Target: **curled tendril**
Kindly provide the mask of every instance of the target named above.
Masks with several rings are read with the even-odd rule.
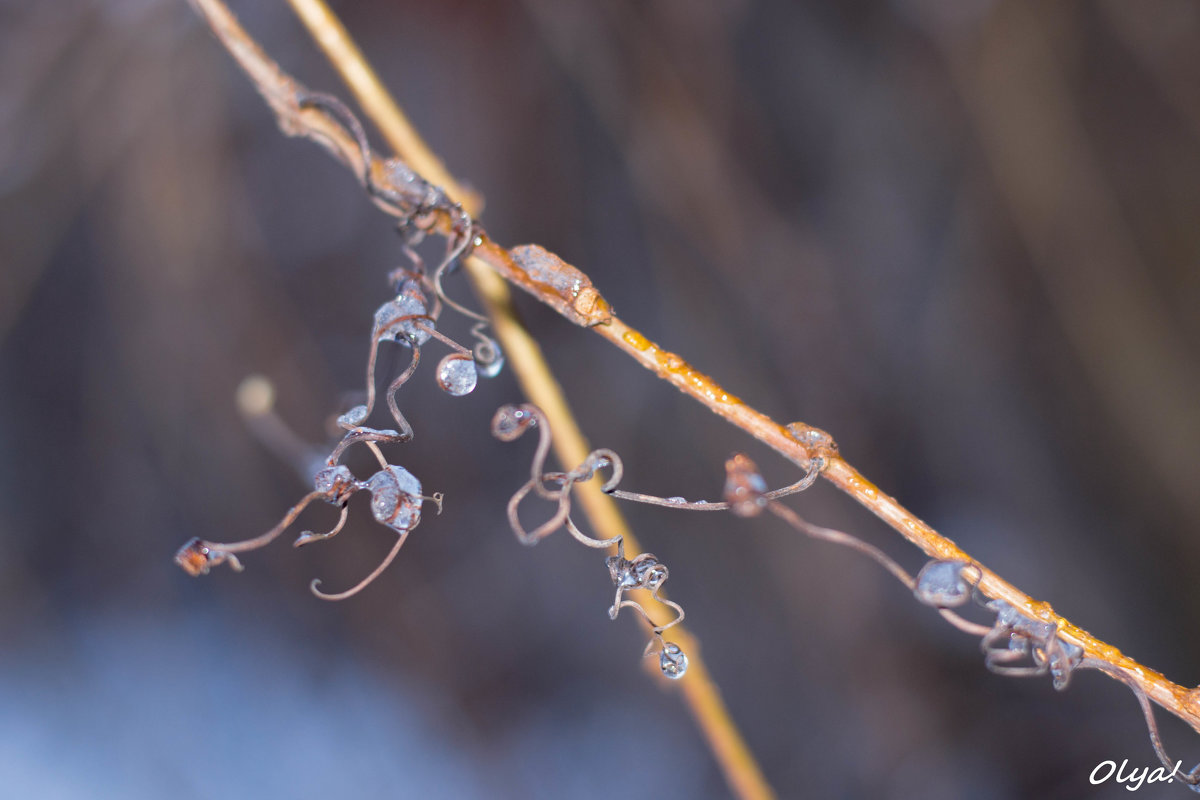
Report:
[[[535,405],[504,405],[494,415],[491,427],[494,437],[510,443],[534,427],[538,430],[539,438],[531,465],[529,480],[516,490],[509,502],[507,512],[511,528],[519,541],[530,546],[563,527],[573,538],[590,548],[605,549],[616,546],[616,553],[606,558],[606,566],[615,588],[614,599],[608,613],[614,621],[624,607],[637,612],[651,628],[653,637],[645,651],[645,655],[660,655],[660,670],[667,678],[680,679],[687,671],[688,659],[678,645],[662,638],[665,631],[681,623],[686,615],[683,608],[658,593],[670,574],[667,568],[654,554],[643,553],[630,558],[626,556],[623,536],[597,540],[581,531],[571,518],[571,491],[576,484],[587,482],[606,469],[612,472],[601,488],[610,493],[623,477],[623,464],[617,453],[607,449],[595,449],[573,470],[566,472],[547,472],[544,465],[551,445],[551,434],[544,415]],[[519,506],[531,493],[554,504],[554,512],[549,519],[530,531],[520,521]],[[638,589],[646,590],[656,602],[675,611],[675,617],[665,624],[656,623],[641,603],[626,597],[626,593]]]

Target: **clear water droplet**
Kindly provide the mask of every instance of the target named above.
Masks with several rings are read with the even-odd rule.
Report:
[[[678,645],[672,642],[667,642],[663,646],[660,656],[660,669],[667,678],[677,680],[685,675],[689,664],[687,656]]]
[[[681,505],[687,502],[685,498],[681,496],[675,496],[667,498],[667,503],[675,505]]]
[[[442,359],[438,366],[437,375],[437,383],[442,390],[453,396],[463,396],[470,393],[476,388],[478,376],[474,359],[458,354],[451,354]]]
[[[966,566],[965,562],[953,560],[935,560],[926,564],[918,574],[914,594],[920,602],[939,608],[949,608],[961,606],[970,599],[971,587],[961,574]]]
[[[338,417],[337,424],[344,428],[352,428],[360,426],[366,420],[368,412],[367,406],[363,405],[359,405],[354,407],[342,415]]]

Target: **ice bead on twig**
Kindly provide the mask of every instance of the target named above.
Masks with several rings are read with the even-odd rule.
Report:
[[[667,678],[674,680],[678,680],[686,674],[689,664],[687,656],[675,642],[664,642],[659,657],[660,669]]]
[[[397,465],[390,465],[387,469],[379,471],[365,482],[365,487],[371,494],[371,507],[373,515],[377,521],[397,531],[409,531],[420,522],[421,494],[421,484],[409,471]]]
[[[475,360],[471,357],[460,354],[453,353],[443,358],[438,366],[436,380],[440,389],[453,396],[463,396],[470,393],[476,388],[478,377]]]

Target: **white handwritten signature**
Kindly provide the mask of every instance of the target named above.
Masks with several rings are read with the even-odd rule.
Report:
[[[1091,772],[1089,780],[1092,785],[1098,785],[1113,779],[1120,784],[1128,784],[1123,787],[1130,791],[1136,791],[1141,788],[1144,783],[1167,782],[1172,782],[1175,775],[1179,772],[1182,762],[1176,762],[1174,769],[1169,774],[1164,767],[1158,767],[1151,771],[1149,767],[1133,768],[1126,772],[1129,763],[1128,759],[1124,759],[1119,766],[1112,760],[1106,760],[1099,763]]]

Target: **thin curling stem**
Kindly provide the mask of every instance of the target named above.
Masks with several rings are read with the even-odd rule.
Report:
[[[280,522],[273,528],[261,535],[247,540],[231,543],[215,543],[204,540],[203,544],[213,551],[224,553],[237,553],[249,551],[264,547],[275,539],[294,522],[299,515],[314,501],[325,496],[322,492],[314,491],[308,494],[288,511]]]
[[[356,595],[376,579],[393,561],[406,541],[409,531],[398,535],[396,543],[382,561],[367,577],[351,588],[339,593],[325,593],[318,588],[322,582],[319,578],[313,579],[310,585],[311,592],[318,598],[329,601],[340,601]]]

